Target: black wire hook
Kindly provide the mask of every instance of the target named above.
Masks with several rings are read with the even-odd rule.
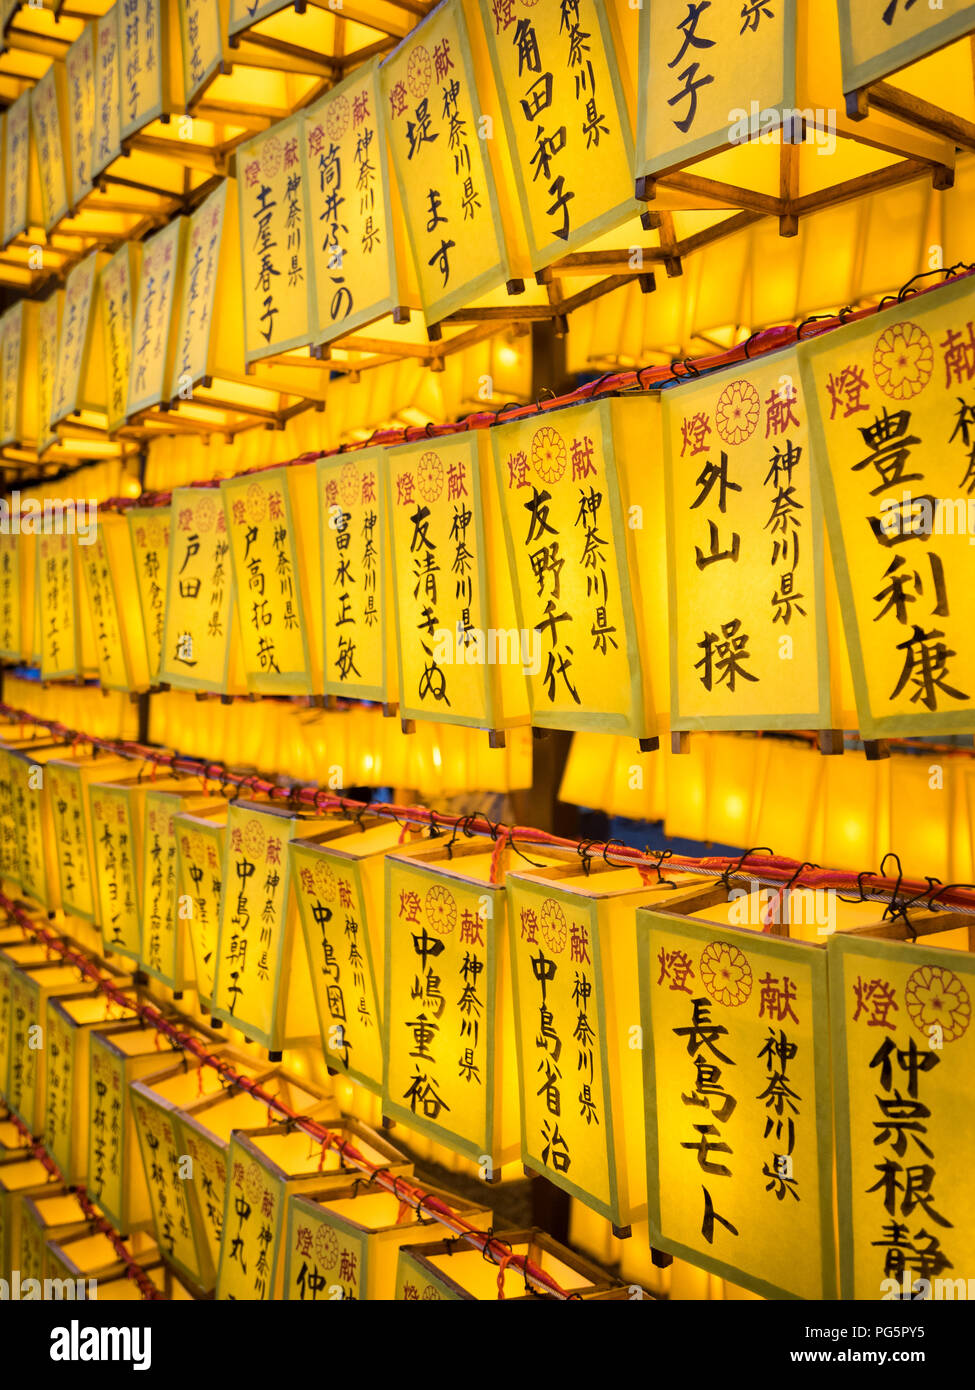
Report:
[[[729,866],[720,876],[720,880],[727,891],[731,891],[730,879],[732,875],[740,872],[750,855],[761,852],[767,853],[770,857],[774,855],[774,851],[769,846],[761,846],[750,848],[745,850],[737,861]]]
[[[802,330],[808,324],[820,321],[831,320],[836,316],[832,314],[822,314],[818,315],[813,315],[806,318],[799,324],[796,330],[796,342],[802,342]]]
[[[651,850],[648,845],[643,852],[647,855],[655,857],[655,862],[651,867],[657,872],[657,886],[672,889],[676,889],[678,885],[673,881],[662,877],[662,866],[665,861],[673,856],[673,851],[669,849]]]

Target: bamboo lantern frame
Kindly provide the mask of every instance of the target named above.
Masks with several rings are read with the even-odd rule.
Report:
[[[318,1301],[318,1290],[323,1290],[322,1301],[342,1300],[383,1301],[394,1299],[399,1248],[405,1244],[421,1249],[427,1242],[443,1244],[442,1223],[418,1209],[409,1211],[407,1220],[402,1219],[402,1204],[392,1194],[369,1191],[368,1184],[356,1181],[345,1187],[327,1188],[292,1196],[288,1204],[283,1297],[291,1301],[307,1301],[302,1278],[306,1259],[311,1263],[312,1302]],[[439,1199],[479,1230],[488,1230],[494,1218],[490,1209],[441,1189],[425,1187],[425,1194]],[[302,1222],[309,1222],[307,1249],[299,1234]],[[401,1209],[391,1220],[388,1207]]]
[[[451,1241],[446,1239],[427,1245],[401,1247],[396,1282],[396,1301],[488,1301],[464,1284],[460,1266],[465,1264],[467,1275],[473,1270],[480,1277],[477,1282],[481,1286],[483,1262],[491,1266],[498,1264],[496,1257],[471,1248],[454,1249]],[[497,1240],[552,1276],[562,1289],[583,1299],[628,1298],[629,1291],[598,1265],[560,1244],[543,1230],[533,1228],[499,1233]],[[504,1302],[553,1298],[544,1285],[531,1283],[520,1271],[506,1269],[495,1278],[493,1268],[487,1272],[492,1287],[491,1298],[498,1298],[497,1283],[502,1280],[505,1290]],[[456,1275],[445,1260],[450,1256],[457,1258]]]
[[[18,1258],[15,1265],[11,1251],[11,1265],[21,1271],[22,1283],[31,1278],[43,1281],[46,1275],[48,1240],[59,1242],[87,1233],[90,1225],[82,1212],[77,1197],[65,1187],[54,1192],[41,1195],[21,1197],[22,1210],[20,1225]]]
[[[91,1034],[117,1022],[137,1022],[136,1014],[107,999],[97,991],[52,997],[48,1002],[46,1017],[46,1037],[49,1050],[44,1102],[43,1143],[57,1165],[66,1183],[73,1187],[83,1186],[87,1177],[88,1135],[90,1112],[90,1040]]]
[[[224,1229],[217,1280],[217,1299],[225,1298],[234,1284],[232,1267],[234,1244],[243,1237],[234,1234],[233,1217],[240,1215],[240,1230],[246,1217],[243,1206],[253,1207],[261,1200],[260,1221],[275,1223],[265,1258],[267,1274],[264,1299],[281,1300],[284,1282],[284,1262],[281,1245],[287,1229],[287,1201],[296,1194],[327,1191],[332,1184],[338,1190],[348,1185],[349,1176],[360,1172],[336,1150],[321,1148],[319,1162],[310,1156],[302,1159],[280,1156],[277,1162],[266,1149],[280,1148],[282,1141],[296,1151],[304,1145],[319,1150],[299,1131],[290,1132],[280,1125],[251,1130],[235,1130],[231,1136],[223,1224]],[[413,1163],[406,1155],[362,1122],[345,1116],[329,1122],[329,1129],[373,1161],[378,1160],[386,1171],[405,1177],[413,1175]],[[242,1186],[245,1193],[240,1210],[236,1209],[235,1186]],[[247,1164],[247,1178],[235,1173],[235,1164],[242,1168]],[[273,1203],[271,1212],[266,1211],[269,1192]],[[266,1185],[261,1193],[262,1174]]]
[[[840,182],[819,187],[814,163],[805,170],[803,157],[808,136],[825,128],[826,113],[814,103],[828,101],[830,91],[839,90],[839,35],[814,30],[816,6],[795,0],[781,16],[782,80],[767,111],[778,118],[777,193],[762,191],[743,180],[744,171],[717,161],[717,167],[730,169],[723,179],[710,164],[708,177],[688,170],[697,164],[742,148],[732,137],[732,123],[722,116],[719,129],[697,138],[676,137],[673,151],[655,156],[643,139],[638,141],[636,196],[652,202],[659,186],[693,199],[709,198],[761,215],[778,217],[781,236],[795,236],[799,217],[870,190],[891,187],[919,177],[930,176],[936,189],[949,188],[953,181],[954,147],[946,140],[884,116],[859,125],[839,112],[831,136],[872,147],[863,159],[864,169]],[[645,6],[641,12],[638,133],[648,129],[647,90],[651,85],[650,58],[651,14]],[[800,81],[807,83],[806,69],[811,54],[828,69],[812,82],[822,90],[797,90]],[[680,55],[684,58],[692,38],[700,48],[707,31],[697,34],[695,23]],[[697,89],[689,89],[694,105],[678,107],[683,115],[696,111]],[[896,157],[878,168],[875,151]],[[757,42],[761,31],[742,29],[742,35]],[[656,55],[657,68],[669,61],[670,51]],[[766,113],[753,101],[754,112],[764,121]],[[671,46],[681,50],[681,34]],[[774,126],[763,124],[762,130],[772,133]],[[784,113],[797,113],[783,124]],[[751,126],[744,149],[752,143]],[[714,53],[714,39],[705,53]],[[749,172],[759,173],[753,160]],[[707,79],[697,78],[698,87]]]
[[[236,1129],[249,1127],[257,1120],[267,1120],[267,1107],[241,1088],[230,1088],[178,1106],[173,1105],[171,1112],[181,1139],[181,1151],[191,1156],[194,1166],[190,1211],[198,1249],[215,1277],[219,1262],[231,1135]],[[269,1070],[257,1069],[255,1078],[260,1087],[303,1115],[324,1122],[330,1122],[339,1115],[337,1103],[323,1088],[278,1066]],[[133,1084],[133,1095],[164,1108],[168,1106],[170,1085],[180,1085],[176,1078],[186,1075],[180,1066]],[[255,1067],[254,1056],[244,1056],[241,1070],[250,1073]]]

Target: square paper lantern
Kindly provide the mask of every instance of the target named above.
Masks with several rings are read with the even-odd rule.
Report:
[[[99,681],[102,688],[141,693],[148,689],[150,682],[145,635],[140,605],[129,598],[137,584],[127,520],[118,514],[104,513],[99,516],[96,535],[79,550],[79,559],[92,620]]]
[[[250,1301],[279,1300],[283,1292],[285,1264],[282,1237],[285,1231],[289,1199],[296,1194],[347,1188],[350,1178],[361,1172],[332,1147],[325,1148],[300,1131],[278,1125],[251,1131],[234,1131],[231,1137],[224,1214],[224,1235],[221,1243],[216,1298]],[[414,1167],[404,1154],[358,1120],[346,1118],[328,1121],[329,1130],[342,1142],[352,1144],[364,1159],[395,1174],[411,1175]]]
[[[48,1000],[61,995],[73,995],[86,988],[85,978],[77,966],[53,961],[42,964],[19,966],[10,975],[11,1008],[9,1057],[5,1093],[10,1108],[35,1135],[43,1129],[47,1066],[50,1056],[50,1041],[45,1031]],[[94,985],[87,985],[87,990],[94,991]]]
[[[385,919],[384,866],[387,854],[398,846],[401,830],[396,821],[341,824],[313,839],[292,840],[289,851],[324,1054],[329,1067],[379,1095],[383,1084],[383,1021],[382,996],[383,924]]]
[[[668,908],[637,912],[645,1100],[650,1244],[771,1298],[798,1297],[817,1300],[835,1298],[826,957],[821,945],[807,945],[729,926],[729,891],[719,884]],[[733,910],[749,901],[733,891]],[[794,1231],[795,1239],[783,1240],[783,1230]]]
[[[841,1298],[850,1299],[931,1298],[933,1281],[962,1273],[975,1235],[975,1197],[969,1177],[975,1154],[975,1135],[970,1120],[971,1079],[975,1065],[975,1031],[971,1027],[975,966],[969,953],[940,950],[921,941],[912,944],[836,936],[828,943],[832,1026]]]
[[[396,1301],[498,1301],[530,1301],[555,1297],[543,1283],[528,1282],[522,1270],[508,1265],[501,1272],[496,1259],[465,1243],[445,1239],[431,1245],[400,1248],[395,1292]],[[525,1258],[551,1278],[560,1289],[576,1298],[587,1299],[629,1294],[606,1271],[556,1242],[542,1230],[505,1231],[498,1239],[512,1254]]]
[[[386,494],[386,471],[383,451],[366,449],[345,455],[322,458],[318,464],[322,599],[324,630],[324,690],[328,694],[379,702],[389,710],[399,702],[396,657],[396,629],[391,562],[391,545]]]
[[[56,1182],[38,1158],[26,1158],[21,1161],[0,1165],[0,1278],[9,1279],[12,1253],[20,1249],[20,1225],[22,1213],[22,1196],[40,1196]]]
[[[518,1064],[514,1043],[511,965],[504,881],[494,881],[495,846],[481,839],[448,846],[442,839],[391,854],[386,861],[383,1113],[474,1161],[487,1181],[499,1180],[501,1166],[519,1155]]]
[[[491,470],[489,442],[484,431],[472,431],[387,451],[386,493],[394,583],[401,716],[485,728],[494,733],[529,721],[524,672],[531,663],[531,644],[508,626],[513,603],[509,570],[503,562],[501,522]]]
[[[90,1107],[90,1084],[89,1047],[91,1034],[107,1025],[136,1019],[133,1012],[96,991],[48,999],[46,1015],[46,1044],[48,1053],[45,1085],[43,1143],[69,1185],[83,1187],[87,1172]]]
[[[48,1240],[59,1241],[85,1233],[88,1225],[76,1195],[63,1188],[58,1188],[49,1195],[43,1194],[31,1197],[21,1196],[22,1209],[20,1225],[19,1251],[11,1250],[11,1266],[20,1270],[22,1288],[29,1279],[43,1281],[47,1273],[47,1244]]]
[[[187,900],[191,912],[186,922],[193,960],[185,962],[185,968],[194,978],[201,1008],[212,1013],[217,941],[220,926],[223,865],[226,837],[226,806],[221,806],[212,813],[193,815],[182,811],[174,817],[174,829],[177,847],[177,876],[179,901]]]
[[[214,986],[213,1015],[268,1050],[272,1060],[279,1060],[283,1049],[318,1044],[319,1038],[311,978],[297,943],[297,908],[289,892],[291,864],[286,845],[291,838],[319,833],[328,823],[320,818],[286,813],[263,805],[234,802],[228,810],[220,925]]]
[[[393,324],[406,321],[406,255],[400,209],[391,196],[385,108],[379,82],[379,57],[358,66],[346,80],[331,88],[322,100],[304,110],[301,120],[301,164],[311,224],[320,230],[322,253],[308,257],[308,284],[313,342],[324,344],[391,314]]]
[[[146,644],[149,681],[158,684],[166,608],[170,527],[170,509],[163,507],[151,508],[131,508],[126,515],[132,548],[137,592]]]
[[[521,637],[531,655],[526,663],[533,726],[581,731],[592,730],[655,739],[666,726],[667,656],[660,638],[666,609],[666,541],[660,495],[663,483],[660,404],[656,398],[645,394],[544,411],[491,429],[506,546]]]
[[[288,1205],[283,1298],[293,1301],[387,1301],[395,1297],[398,1254],[404,1244],[419,1248],[428,1243],[442,1243],[445,1226],[421,1206],[419,1211],[391,1193],[366,1187],[358,1180],[347,1186],[292,1196]],[[444,1203],[478,1230],[488,1230],[494,1217],[489,1209],[445,1191],[424,1186],[423,1193]]]
[[[207,1233],[198,1199],[201,1182],[211,1201],[217,1199],[213,1182],[202,1165],[197,1173],[193,1156],[186,1150],[180,1120],[181,1108],[227,1092],[227,1082],[215,1068],[198,1064],[186,1065],[182,1065],[132,1083],[132,1103],[151,1208],[153,1225],[161,1253],[183,1279],[204,1295],[213,1291],[216,1271],[210,1255]],[[239,1053],[220,1048],[215,1053],[243,1077],[257,1078],[261,1069]]]
[[[813,837],[821,805],[824,770],[831,771],[834,764],[853,763],[852,773],[862,773],[865,767],[877,767],[879,763],[864,764],[862,760],[840,757],[822,757],[811,745],[777,738],[759,740],[756,777],[750,826],[740,847],[766,845],[778,853],[799,861],[808,860],[826,863],[831,867],[843,867],[830,855],[813,848]]]
[[[183,487],[172,490],[169,531],[169,564],[165,592],[165,611],[158,679],[174,689],[233,694],[246,694],[239,629],[235,614],[236,596],[229,539],[219,493],[215,489]]]
[[[149,1078],[147,1088],[135,1083],[139,1096],[151,1104],[156,1096],[161,1101],[169,1101],[175,1090],[181,1103],[173,1112],[181,1138],[181,1152],[189,1155],[193,1163],[192,1185],[195,1196],[189,1200],[195,1231],[198,1220],[204,1236],[210,1268],[215,1271],[219,1263],[222,1237],[230,1139],[233,1130],[258,1128],[268,1122],[268,1106],[243,1090],[231,1089],[187,1102],[182,1094],[184,1084],[171,1072],[164,1078]],[[338,1108],[330,1095],[281,1069],[275,1068],[259,1072],[260,1087],[296,1112],[312,1118],[329,1121],[338,1115]],[[243,1074],[250,1071],[251,1061],[237,1068]]]
[[[80,1234],[48,1240],[46,1259],[48,1278],[65,1281],[61,1286],[63,1290],[73,1286],[75,1299],[104,1300],[107,1280],[123,1280],[140,1297],[137,1286],[128,1276],[128,1268],[119,1255],[108,1235],[100,1231],[86,1231]],[[132,1258],[148,1272],[159,1265],[159,1250],[148,1232],[136,1231],[126,1238],[126,1245]]]
[[[316,466],[307,464],[228,479],[219,485],[234,571],[243,665],[249,692],[266,695],[307,695],[322,692],[322,630]]]
[[[13,749],[8,752],[8,761],[21,895],[50,911],[60,907],[53,826],[49,789],[45,784],[45,768],[48,761],[62,755],[66,750],[60,745]]]
[[[470,37],[461,0],[448,0],[434,8],[385,59],[380,69],[381,92],[386,113],[389,150],[398,185],[426,322],[434,325],[449,314],[508,284],[514,289],[499,204],[486,141],[480,137],[482,116],[473,67]]]
[[[108,955],[117,953],[138,963],[141,959],[143,930],[141,892],[145,802],[149,791],[175,790],[180,784],[174,779],[144,780],[135,777],[111,782],[91,782],[88,788],[92,825],[97,911],[104,951]]]
[[[123,1234],[147,1224],[151,1214],[145,1177],[137,1149],[134,1114],[129,1091],[130,1082],[158,1070],[166,1052],[163,1036],[154,1028],[124,1023],[93,1031],[89,1039],[90,1109],[86,1187],[90,1200],[95,1201],[115,1228]]]
[[[236,147],[237,158],[244,335],[244,360],[248,365],[269,355],[286,353],[311,342],[311,326],[305,262],[315,243],[309,229],[307,186],[300,169],[301,118],[296,114]]]
[[[721,729],[829,728],[835,725],[827,602],[827,578],[823,552],[821,507],[810,456],[809,407],[800,383],[797,352],[792,349],[692,380],[664,393],[671,670],[671,727],[676,730]]]
[[[11,935],[9,940],[0,945],[0,1083],[6,1091],[12,1040],[12,994],[13,978],[19,966],[44,963],[56,959],[55,953],[47,946],[38,941],[27,939],[21,934]]]
[[[93,754],[89,757],[52,758],[45,768],[54,833],[55,856],[62,904],[66,912],[87,922],[95,923],[98,901],[93,869],[94,841],[91,807],[88,792],[90,783],[114,776],[124,776],[130,765],[127,761]]]
[[[970,589],[969,500],[971,453],[968,393],[975,371],[967,325],[975,316],[975,290],[968,276],[804,343],[799,351],[805,395],[810,404],[813,459],[822,493],[853,675],[860,737],[870,740],[891,736],[953,735],[975,731],[975,650],[967,639],[966,596]]]
[[[644,878],[636,868],[621,868],[601,860],[584,863],[574,854],[562,866],[507,874],[508,919],[513,967],[517,1052],[520,1077],[522,1162],[611,1221],[619,1234],[646,1216],[646,1172],[640,1123],[642,1086],[640,1050],[632,1044],[639,1013],[634,912],[638,906],[664,904],[699,889],[700,880],[679,879],[680,889]]]
[[[638,213],[634,197],[632,120],[624,89],[625,55],[615,47],[621,38],[616,6],[583,0],[567,11],[553,4],[529,16],[519,16],[510,8],[481,0],[479,16],[490,55],[522,214],[529,244],[532,270],[536,272],[562,258],[605,243],[605,235]],[[626,244],[622,230],[617,244]]]
[[[151,785],[146,797],[143,816],[144,838],[142,857],[142,882],[143,930],[141,966],[150,975],[174,991],[177,999],[194,978],[187,938],[187,912],[194,904],[183,904],[178,883],[177,815],[181,812],[206,814],[208,808],[222,809],[224,803],[215,803],[190,782],[184,791],[154,791]]]

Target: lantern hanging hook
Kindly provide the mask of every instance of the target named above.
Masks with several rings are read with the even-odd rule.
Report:
[[[558,397],[552,388],[546,386],[542,386],[536,396],[536,408],[539,414],[544,413],[543,399],[547,398],[558,402]]]
[[[578,845],[577,850],[580,857],[585,875],[588,879],[591,871],[591,861],[594,856],[590,847],[599,843],[594,840],[585,840]]]
[[[651,850],[648,845],[643,852],[648,856],[655,858],[655,863],[651,866],[651,870],[655,870],[657,874],[657,886],[677,889],[677,884],[671,880],[662,878],[662,864],[673,855],[673,851],[669,849]]]
[[[783,892],[791,891],[796,885],[803,871],[808,868],[813,869],[817,869],[821,867],[820,865],[811,861],[803,861],[798,867],[791,877],[782,887]]]
[[[619,864],[613,863],[609,856],[610,849],[614,844],[618,844],[626,849],[624,841],[616,836],[606,841],[603,848],[603,859],[609,868],[629,868],[634,866],[632,860],[627,860]]]
[[[873,876],[873,871],[869,870],[865,870],[859,872],[856,876],[856,882],[859,896],[854,898],[850,897],[845,897],[837,891],[837,896],[840,901],[851,903],[862,903],[868,901],[866,894],[866,890],[863,882],[864,878]]]
[[[769,846],[760,846],[744,850],[740,857],[732,863],[728,867],[720,876],[720,880],[727,891],[731,891],[731,877],[741,872],[746,861],[751,854],[763,852],[773,857],[774,852]]]
[[[953,882],[954,883],[942,884],[934,889],[927,895],[926,906],[933,912],[939,910],[935,904],[935,899],[954,889],[975,889],[975,884],[971,883]],[[943,903],[942,906],[948,906]]]
[[[802,342],[802,330],[809,324],[822,321],[831,320],[836,316],[832,314],[821,314],[809,316],[800,322],[796,330],[796,342]]]
[[[913,288],[916,282],[931,275],[946,274],[952,274],[953,266],[946,271],[944,267],[937,267],[926,271],[917,273],[901,286],[896,297],[898,303],[902,303],[907,298],[917,293],[917,289]]]
[[[514,408],[516,409],[520,408],[519,403],[515,401],[509,401],[503,403],[493,414],[494,418],[492,423],[497,424],[507,410]]]
[[[516,842],[514,828],[507,828],[507,836],[508,842],[513,850],[532,867],[537,868],[541,868],[545,866],[532,860],[518,846]],[[498,828],[500,830],[500,821]]]

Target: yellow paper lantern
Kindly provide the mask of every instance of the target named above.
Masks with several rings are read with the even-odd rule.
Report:
[[[705,840],[710,843],[745,847],[748,842],[749,825],[752,817],[761,744],[759,740],[731,735],[714,734],[708,743],[708,767],[707,808],[705,822]]]
[[[283,1049],[304,1046],[319,1040],[313,992],[306,961],[302,961],[296,906],[290,894],[291,863],[287,849],[289,839],[318,833],[327,827],[325,819],[285,813],[262,805],[234,802],[228,810],[219,931],[213,993],[213,1016],[268,1050],[273,1061],[279,1060]]]
[[[388,820],[361,825],[340,822],[314,839],[293,840],[289,848],[292,871],[316,1005],[323,1052],[328,1066],[378,1095],[383,1085],[383,1018],[382,997],[383,923],[385,911],[384,874],[385,857],[398,846],[400,826]]]
[[[4,1093],[10,1108],[34,1134],[40,1133],[44,1125],[47,1076],[51,1040],[46,1035],[47,1005],[52,998],[77,994],[84,986],[84,978],[76,965],[63,964],[54,960],[41,964],[17,966],[10,974],[11,999],[9,1059]]]
[[[8,1076],[12,1039],[12,999],[13,977],[18,967],[48,962],[54,957],[50,948],[32,939],[25,939],[23,932],[10,933],[9,939],[0,946],[0,1077],[5,1089]]]
[[[336,1300],[381,1301],[394,1299],[399,1249],[406,1244],[418,1249],[427,1242],[442,1243],[444,1227],[441,1222],[390,1193],[365,1189],[363,1183],[355,1182],[348,1186],[291,1196],[288,1207],[283,1295],[286,1300],[311,1302]],[[477,1229],[486,1231],[492,1222],[492,1211],[445,1191],[424,1186],[424,1193],[446,1204]]]
[[[646,886],[638,870],[592,860],[588,875],[577,855],[565,865],[507,874],[508,916],[513,967],[517,1050],[520,1078],[523,1163],[610,1220],[620,1233],[646,1215],[646,1171],[634,1097],[641,1096],[640,1052],[630,1044],[638,1009],[633,911],[636,905],[665,902],[694,891],[694,879],[681,879],[678,890],[663,883]]]
[[[970,1024],[974,971],[971,956],[927,945],[836,936],[828,942],[837,1139],[837,1203],[840,1237],[840,1291],[842,1298],[914,1297],[919,1267],[911,1257],[899,1262],[895,1244],[914,1245],[922,1228],[926,1280],[956,1269],[958,1253],[971,1243],[975,1211],[968,1174],[972,1156],[972,1128],[958,1119],[967,1110],[975,1040]],[[888,1122],[907,1107],[918,1117],[910,1138],[921,1147],[919,1165],[901,1153],[900,1131]],[[923,1221],[915,1208],[923,1203]]]
[[[47,1278],[61,1282],[61,1298],[73,1296],[67,1290],[74,1289],[74,1299],[100,1299],[109,1281],[123,1280],[131,1284],[135,1297],[139,1297],[137,1286],[128,1279],[128,1270],[108,1235],[100,1231],[88,1232],[46,1241]],[[146,1269],[159,1266],[159,1251],[152,1237],[147,1232],[135,1231],[125,1240],[132,1259]]]
[[[501,541],[497,496],[491,475],[489,444],[483,430],[387,451],[386,492],[394,583],[401,716],[483,727],[495,733],[529,721],[523,669],[532,660],[527,643],[505,625],[512,606],[510,581],[506,565],[499,564]]]
[[[529,682],[532,722],[535,726],[617,733],[653,740],[666,727],[667,661],[658,633],[666,600],[666,548],[659,490],[662,484],[660,405],[647,395],[585,403],[491,429],[498,485],[518,622],[531,651]]]
[[[169,1069],[131,1084],[132,1102],[156,1238],[161,1253],[187,1283],[204,1295],[212,1292],[216,1276],[200,1201],[201,1192],[212,1202],[218,1200],[213,1179],[204,1164],[185,1151],[180,1109],[226,1093],[227,1083],[216,1069],[199,1064]],[[240,1076],[257,1079],[262,1069],[239,1053],[220,1047],[215,1054],[231,1065]]]
[[[138,963],[142,955],[142,901],[145,802],[149,792],[175,791],[180,786],[176,779],[161,778],[154,782],[137,778],[126,778],[111,782],[91,781],[88,786],[93,841],[94,883],[97,893],[97,914],[105,955],[117,953]]]
[[[181,1068],[133,1085],[134,1094],[152,1104],[173,1105],[172,1114],[181,1138],[180,1152],[188,1154],[194,1164],[190,1210],[202,1269],[205,1263],[199,1234],[202,1229],[210,1269],[215,1271],[220,1259],[230,1139],[234,1129],[255,1129],[268,1121],[268,1107],[245,1091],[235,1089],[187,1099],[186,1073]],[[336,1103],[327,1092],[278,1068],[258,1072],[261,1087],[295,1112],[328,1122],[339,1115]],[[236,1070],[250,1075],[252,1062],[245,1060]]]
[[[505,888],[498,875],[494,847],[483,840],[455,844],[439,840],[400,850],[386,858],[383,1104],[384,1114],[477,1162],[480,1174],[486,1181],[498,1180],[501,1166],[517,1157],[520,1150],[518,1114],[518,1063],[514,1040],[511,965]]]
[[[831,728],[837,725],[830,657],[830,634],[819,497],[813,485],[808,428],[809,409],[800,385],[797,351],[791,349],[682,384],[664,395],[668,537],[671,668],[671,722],[673,729]]]
[[[53,828],[58,880],[63,908],[75,917],[91,923],[97,922],[98,896],[94,881],[94,834],[88,789],[91,783],[115,776],[124,776],[129,766],[125,760],[93,754],[51,759],[45,766]]]
[[[495,1301],[503,1296],[506,1301],[523,1301],[554,1297],[541,1282],[529,1282],[522,1271],[509,1265],[500,1270],[494,1257],[488,1259],[476,1248],[444,1241],[430,1245],[401,1247],[396,1282],[396,1300],[401,1301]],[[561,1290],[581,1299],[627,1297],[626,1291],[607,1272],[558,1243],[543,1231],[534,1229],[505,1233],[497,1238],[514,1254],[528,1260],[552,1279]]]
[[[20,1250],[20,1230],[22,1211],[21,1197],[39,1197],[55,1181],[38,1158],[27,1158],[20,1161],[0,1165],[0,1277],[8,1278],[12,1267],[11,1260],[13,1253]]]
[[[235,595],[230,547],[220,496],[211,489],[175,488],[172,495],[169,536],[171,560],[168,574],[159,679],[175,689],[237,694],[246,692],[239,632],[234,613]]]
[[[47,1005],[46,1024],[47,1065],[44,1096],[43,1137],[45,1148],[57,1165],[65,1181],[72,1186],[83,1186],[87,1173],[89,1124],[90,1120],[90,1039],[92,1033],[110,1024],[134,1019],[134,1013],[96,991],[50,998]]]
[[[377,701],[389,709],[397,703],[396,638],[385,471],[382,452],[366,449],[349,455],[322,459],[317,463],[321,536],[321,576],[324,618],[324,692]]]
[[[173,818],[177,849],[177,881],[180,900],[189,899],[192,910],[186,924],[192,955],[192,963],[186,962],[186,968],[191,969],[201,1008],[210,1014],[213,1009],[213,984],[221,916],[222,879],[226,837],[226,806],[219,806],[203,814],[179,813]]]
[[[223,1229],[217,1283],[217,1299],[276,1300],[282,1297],[284,1278],[283,1242],[289,1201],[295,1194],[346,1188],[350,1177],[358,1172],[335,1148],[323,1148],[302,1133],[274,1126],[253,1131],[236,1131],[231,1135]],[[411,1176],[414,1165],[389,1142],[356,1120],[329,1121],[329,1129],[350,1144],[367,1160],[396,1174]]]
[[[679,755],[663,752],[656,755],[666,758],[666,813],[664,819],[667,837],[700,840],[704,838],[707,809],[707,753],[710,735],[696,734],[689,737],[687,749]]]
[[[85,1233],[88,1225],[76,1196],[61,1187],[48,1195],[20,1196],[21,1208],[19,1251],[11,1251],[11,1267],[20,1271],[22,1289],[29,1279],[43,1281],[46,1276],[47,1240],[61,1241]]]
[[[125,1234],[149,1223],[150,1208],[144,1172],[138,1156],[134,1116],[129,1089],[130,1082],[159,1069],[162,1035],[154,1028],[122,1023],[94,1030],[89,1037],[90,1100],[86,1186],[89,1197],[96,1203],[119,1232]]]
[[[766,845],[776,853],[799,860],[820,861],[839,868],[825,852],[813,847],[813,838],[822,802],[822,780],[832,764],[853,763],[852,772],[860,772],[859,759],[840,757],[823,758],[811,747],[776,739],[761,739],[757,751],[757,770],[750,827],[741,847]]]
[[[858,873],[866,869],[873,870],[891,844],[889,829],[889,760],[871,761],[847,755],[823,759],[821,792],[822,810],[822,844],[818,853],[814,847],[811,858],[825,865]]]
[[[931,169],[936,189],[950,186],[955,153],[949,140],[878,113],[856,122],[834,104],[841,88],[839,27],[835,8],[823,11],[803,5],[719,13],[715,8],[687,13],[683,4],[670,0],[650,13],[641,11],[639,93],[637,128],[637,196],[653,199],[657,183],[681,196],[684,206],[700,207],[711,200],[778,217],[781,235],[796,235],[799,215],[839,202],[850,183],[869,177],[872,187],[894,186],[921,169]]]
[[[384,61],[379,72],[392,166],[395,172],[426,322],[434,325],[451,313],[508,284],[512,292],[524,284],[513,280],[493,173],[484,142],[477,138],[481,117],[466,16],[459,0],[450,0],[423,19]],[[450,80],[450,106],[445,116],[434,71],[434,52],[443,53],[443,77]],[[430,200],[429,189],[439,190],[438,198]]]
[[[146,796],[143,815],[144,834],[141,895],[143,926],[140,965],[148,974],[173,990],[177,999],[195,978],[192,961],[189,956],[186,925],[195,902],[184,902],[178,879],[178,819],[181,814],[204,816],[223,811],[223,802],[216,803],[200,791],[194,780],[187,783],[184,791],[154,790],[151,785]]]
[[[637,911],[645,1095],[650,1244],[770,1297],[835,1298],[829,1112],[829,1062],[825,955],[823,949],[728,927],[728,890],[719,884],[668,908]],[[789,1202],[789,1219],[802,1229],[806,1258],[799,1264],[777,1234],[785,1201]],[[778,1107],[781,1094],[788,1096],[789,1107]]]
[[[970,696],[975,686],[975,660],[958,634],[970,558],[967,500],[951,501],[965,486],[967,463],[965,408],[959,397],[973,374],[963,343],[975,292],[966,278],[912,301],[909,312],[900,304],[802,346],[799,354],[805,395],[810,404],[813,460],[822,492],[853,674],[860,735],[868,741],[890,735],[960,734],[975,729]]]

